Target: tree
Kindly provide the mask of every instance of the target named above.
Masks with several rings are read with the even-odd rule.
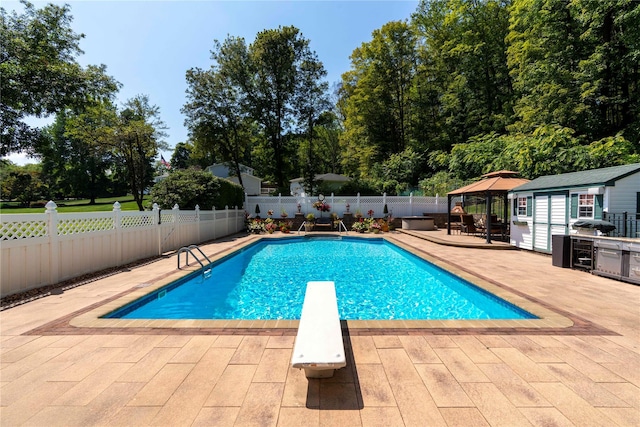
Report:
[[[185,169],[189,168],[192,164],[191,157],[192,149],[190,145],[184,142],[176,143],[173,154],[170,160],[171,169],[174,170]]]
[[[51,4],[37,10],[31,3],[21,0],[25,11],[21,14],[8,14],[4,8],[0,8],[0,73],[2,77],[2,96],[0,100],[0,156],[21,151],[32,153],[40,137],[40,131],[31,127],[22,120],[29,115],[43,117],[60,111],[65,108],[80,108],[89,100],[97,98],[108,98],[117,90],[119,84],[105,73],[105,65],[83,68],[74,60],[80,54],[79,41],[84,35],[74,33],[70,26],[72,19],[69,5],[59,6]]]
[[[420,65],[416,86],[419,92],[416,96],[421,107],[419,111],[428,116],[416,118],[416,125],[438,141],[437,148],[449,150],[453,144],[464,142],[471,136],[492,132],[504,133],[512,120],[514,96],[507,60],[505,38],[509,30],[509,1],[497,0],[478,1],[458,0],[422,0],[412,20],[420,37],[419,60]]]
[[[541,124],[553,124],[573,129],[587,141],[613,136],[619,132],[626,132],[629,140],[638,141],[640,126],[640,70],[637,63],[640,53],[640,8],[637,3],[629,0],[599,2],[584,0],[568,2],[556,0],[550,1],[514,0],[511,11],[508,54],[509,64],[519,98],[515,108],[518,120],[512,129],[528,133]]]
[[[301,134],[304,138],[305,142],[302,147],[302,166],[305,188],[308,194],[313,194],[316,174],[320,172],[316,154],[315,127],[322,113],[330,108],[327,94],[328,84],[322,80],[327,74],[314,52],[306,51],[307,58],[302,60],[299,70],[299,76],[297,80],[297,88],[294,100],[294,107],[297,112],[297,120]]]
[[[413,29],[405,22],[396,22],[386,23],[381,29],[373,32],[373,39],[354,50],[351,56],[352,70],[343,74],[341,94],[343,98],[345,121],[345,131],[342,137],[342,143],[346,150],[343,159],[345,167],[354,173],[356,168],[361,176],[366,175],[373,164],[384,160],[393,154],[401,152],[408,146],[413,137],[411,126],[411,118],[413,113],[412,87],[416,69],[416,54],[417,40]]]
[[[32,201],[36,200],[44,196],[46,192],[46,188],[41,179],[42,174],[40,165],[29,164],[24,166],[18,166],[10,163],[3,167],[0,177],[0,185],[2,198],[8,200],[18,200],[24,206],[28,207]]]
[[[153,184],[153,170],[152,161],[157,155],[159,149],[166,148],[166,143],[160,139],[165,136],[163,131],[165,127],[159,116],[159,107],[150,105],[147,95],[139,95],[125,102],[124,109],[119,113],[116,131],[113,139],[115,155],[123,160],[127,173],[130,190],[140,210],[144,210],[143,201],[145,191]]]
[[[190,136],[200,148],[209,151],[224,161],[229,162],[242,187],[241,161],[251,143],[251,128],[248,115],[242,104],[242,95],[239,88],[234,85],[230,77],[226,74],[229,70],[223,69],[218,65],[214,65],[207,72],[197,68],[188,70],[186,76],[188,85],[187,94],[187,102],[181,111],[187,116],[185,122],[190,132]],[[217,44],[213,57],[218,57],[223,47]]]
[[[99,142],[104,140],[101,134],[105,130],[104,123],[95,122],[97,116],[93,110],[100,107],[100,103],[86,108],[81,114],[75,114],[70,110],[65,110],[57,114],[55,122],[43,130],[44,137],[42,143],[38,145],[37,150],[42,160],[43,175],[49,179],[49,189],[53,194],[90,198],[90,204],[94,204],[97,197],[108,195],[109,186],[106,174],[113,161],[109,149]]]

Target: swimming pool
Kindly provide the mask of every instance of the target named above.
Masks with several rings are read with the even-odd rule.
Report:
[[[214,263],[211,276],[208,280],[200,273],[195,273],[167,285],[103,317],[109,318],[150,319],[299,319],[307,281],[330,280],[335,281],[340,315],[343,320],[442,319],[535,319],[535,316],[483,290],[383,239],[366,239],[350,237],[332,238],[316,238],[295,237],[283,239],[266,239],[250,245]]]

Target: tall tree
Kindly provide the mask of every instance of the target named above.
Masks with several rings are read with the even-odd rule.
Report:
[[[172,170],[186,169],[190,167],[193,163],[191,157],[192,152],[192,148],[190,144],[182,142],[176,144],[174,151],[170,160],[170,165]]]
[[[411,122],[413,110],[412,89],[413,81],[416,71],[416,56],[417,40],[413,29],[405,22],[396,21],[385,24],[382,28],[373,32],[371,41],[363,44],[351,54],[352,69],[343,75],[343,84],[342,96],[344,97],[345,131],[343,135],[343,144],[347,149],[344,159],[345,165],[348,169],[358,168],[363,176],[373,163],[382,161],[392,154],[402,152],[409,144],[413,137]],[[362,164],[363,149],[366,149],[365,165]]]
[[[31,127],[24,122],[26,116],[44,117],[60,111],[66,107],[79,108],[92,98],[109,97],[117,90],[119,84],[105,73],[105,65],[82,67],[76,62],[76,57],[83,53],[79,47],[79,41],[84,35],[75,33],[71,28],[72,18],[69,5],[59,6],[49,4],[38,10],[31,3],[21,0],[24,10],[22,14],[6,12],[4,8],[0,8],[0,72],[2,76],[2,95],[0,99],[0,155],[23,151],[33,154],[35,146],[41,136],[39,130]]]
[[[67,109],[57,114],[54,123],[44,129],[48,144],[39,144],[38,151],[42,160],[43,175],[48,177],[50,191],[57,190],[68,196],[90,198],[90,204],[94,204],[97,197],[105,195],[108,191],[106,171],[112,164],[109,149],[98,142],[105,140],[101,135],[105,131],[104,123],[95,122],[96,115],[92,111],[96,108],[101,108],[99,103],[88,108],[78,115]]]
[[[255,142],[252,152],[254,163],[261,163],[264,168],[263,172],[272,177],[280,188],[285,188],[287,183],[286,179],[293,169],[291,159],[296,150],[291,148],[294,140],[292,136],[299,118],[294,107],[303,74],[303,63],[309,69],[321,70],[322,66],[309,48],[309,41],[302,36],[297,28],[291,26],[265,30],[257,34],[254,42],[247,46],[243,38],[230,36],[221,43],[216,42],[212,55],[214,63],[212,69],[207,72],[195,69],[188,78],[192,87],[204,93],[212,87],[218,92],[224,90],[242,107],[237,114],[246,114],[251,123],[252,132],[255,123],[261,135],[254,135]],[[185,111],[191,111],[194,117],[187,119],[192,122],[199,107],[193,103],[197,94],[193,91],[189,105],[185,106]],[[321,76],[323,72],[315,72],[310,75]],[[202,82],[206,80],[208,87]]]
[[[624,131],[628,139],[637,141],[640,136],[640,67],[640,4],[629,0],[603,1],[578,0],[570,2],[557,0],[514,0],[511,12],[508,53],[511,70],[519,97],[516,107],[517,122],[514,128],[521,131],[530,131],[542,124],[555,124],[573,129],[588,142]]]
[[[126,168],[130,190],[140,210],[144,210],[143,202],[144,194],[153,181],[153,159],[157,156],[159,149],[166,149],[166,143],[161,139],[166,135],[164,131],[165,127],[159,116],[159,107],[150,104],[147,95],[139,95],[125,102],[124,108],[118,115],[118,123],[114,139],[115,145],[114,149],[115,155],[121,158]]]
[[[329,109],[329,101],[327,93],[328,83],[321,81],[327,74],[315,53],[309,51],[305,54],[308,58],[302,60],[299,69],[299,76],[297,80],[297,88],[294,100],[294,106],[297,111],[297,120],[300,131],[306,141],[304,149],[302,150],[303,156],[302,168],[305,185],[308,194],[313,194],[316,173],[325,172],[318,168],[319,163],[316,157],[317,148],[315,127],[321,114]]]
[[[505,40],[509,27],[509,0],[470,1],[466,0],[422,0],[413,16],[413,22],[421,38],[420,53],[420,70],[417,84],[423,93],[420,98],[421,105],[428,107],[426,111],[437,117],[420,119],[420,123],[431,124],[431,129],[444,135],[432,135],[444,139],[444,144],[440,144],[441,149],[449,149],[453,144],[466,141],[468,137],[493,131],[503,133],[511,122],[514,97],[507,61]],[[427,106],[435,101],[438,109]]]
[[[206,71],[197,68],[188,70],[186,76],[188,85],[187,94],[187,102],[181,111],[187,116],[185,122],[189,130],[191,139],[202,149],[212,152],[215,156],[228,163],[238,178],[239,184],[243,186],[241,170],[241,162],[251,143],[251,128],[248,114],[243,107],[241,88],[234,85],[231,79],[226,73],[227,69],[220,69],[220,65],[216,64]],[[216,42],[216,50],[213,56],[217,58],[222,47]]]

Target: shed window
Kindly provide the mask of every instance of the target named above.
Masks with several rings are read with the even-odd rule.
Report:
[[[594,214],[594,195],[584,194],[579,194],[578,215],[579,218],[593,218]]]
[[[519,197],[518,200],[517,215],[520,216],[527,216],[527,197]]]

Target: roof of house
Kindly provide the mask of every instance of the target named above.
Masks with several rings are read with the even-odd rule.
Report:
[[[331,173],[327,173],[325,174],[317,174],[315,177],[315,181],[320,181],[341,182],[347,182],[351,180],[349,177],[342,175]],[[290,180],[290,182],[301,182],[305,179],[301,177]]]
[[[529,180],[522,178],[517,178],[518,172],[502,170],[483,175],[481,180],[449,192],[448,195],[457,195],[475,193],[505,193],[510,190],[525,183],[529,182]]]
[[[613,186],[617,180],[621,179],[634,174],[640,172],[640,163],[624,165],[562,174],[541,176],[527,183],[513,189],[512,191],[522,191],[545,190],[564,189],[574,187],[599,186]]]

